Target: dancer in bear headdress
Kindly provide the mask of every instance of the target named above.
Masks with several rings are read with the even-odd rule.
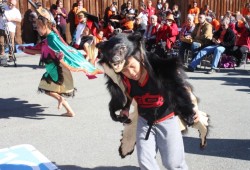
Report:
[[[125,128],[123,132],[123,136],[119,150],[122,158],[132,153],[136,142],[138,160],[141,169],[151,169],[158,170],[159,168],[155,158],[159,149],[163,164],[168,169],[188,169],[184,157],[184,149],[181,131],[189,125],[193,126],[199,129],[202,138],[201,147],[204,147],[206,143],[207,127],[207,119],[206,114],[198,110],[196,98],[192,93],[191,85],[185,79],[185,74],[181,67],[181,63],[178,58],[168,58],[160,57],[152,53],[146,52],[141,35],[137,34],[123,34],[121,33],[109,39],[108,41],[97,44],[97,48],[99,48],[101,58],[100,63],[103,67],[108,79],[107,86],[111,96],[111,100],[109,104],[110,115],[114,121],[119,121],[125,123]],[[134,113],[128,113],[132,102],[134,106]],[[120,114],[116,114],[116,111],[120,111]]]
[[[20,47],[25,53],[34,54],[41,54],[40,61],[45,64],[46,71],[43,75],[39,85],[38,90],[54,98],[58,101],[58,110],[62,107],[66,108],[66,113],[62,115],[65,116],[72,117],[76,114],[74,112],[64,97],[64,96],[68,97],[74,95],[75,90],[72,76],[70,71],[74,71],[77,72],[81,71],[85,73],[89,78],[95,78],[96,73],[101,75],[102,71],[96,68],[84,58],[84,57],[80,52],[73,48],[69,46],[64,42],[60,38],[56,33],[52,31],[53,17],[51,13],[47,10],[41,7],[36,10],[38,14],[38,18],[36,21],[37,26],[37,30],[40,35],[47,38],[34,47]]]

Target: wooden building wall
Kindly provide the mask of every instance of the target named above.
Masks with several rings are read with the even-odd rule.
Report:
[[[233,12],[240,11],[246,2],[250,2],[250,0],[196,0],[196,1],[201,9],[205,4],[209,5],[211,10],[215,11],[217,16],[218,17],[225,14],[226,11],[229,10]],[[118,3],[119,8],[122,4],[127,2],[127,0],[83,0],[83,4],[85,8],[86,8],[88,12],[99,17],[103,17],[105,9],[108,6],[114,1]],[[185,18],[187,14],[187,11],[190,6],[193,2],[193,0],[168,0],[169,3],[171,8],[173,4],[178,4],[182,14],[182,20],[184,21]],[[29,5],[28,0],[16,0],[18,1],[17,6],[17,8],[21,11],[22,15],[22,17],[26,10],[31,8],[30,3]],[[77,0],[62,0],[66,9],[67,12],[69,12],[72,6]],[[51,4],[55,3],[57,1],[55,0],[37,0],[41,2],[42,2],[43,6],[47,8],[49,8]],[[20,35],[21,37],[20,25],[18,25],[16,39],[17,39],[17,43],[21,43],[21,40]],[[138,9],[140,0],[132,0],[133,7],[137,9]],[[69,42],[71,39],[70,35],[68,30],[67,35],[67,41]],[[152,0],[153,2],[154,7],[157,1],[157,0]],[[147,2],[147,0],[144,1]]]

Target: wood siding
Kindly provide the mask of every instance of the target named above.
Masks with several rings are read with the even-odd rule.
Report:
[[[225,14],[227,10],[229,10],[233,12],[240,11],[246,2],[250,2],[250,0],[196,0],[197,4],[198,2],[198,7],[202,8],[206,4],[210,5],[210,9],[214,11],[218,17]],[[83,5],[87,10],[90,13],[99,17],[103,17],[105,9],[108,6],[114,1],[118,3],[119,10],[121,5],[127,2],[127,0],[87,0],[83,0]],[[193,2],[193,0],[168,0],[169,3],[171,8],[173,4],[178,4],[182,14],[182,20],[183,22],[187,14],[188,9]],[[17,7],[20,11],[21,11],[22,17],[26,10],[31,8],[30,3],[29,5],[28,0],[18,0]],[[67,12],[69,12],[72,6],[76,1],[77,0],[62,0],[65,8]],[[49,9],[50,5],[56,2],[56,0],[40,0],[45,7]],[[21,42],[20,35],[21,37],[20,24],[19,26],[18,24],[16,37],[17,43],[21,43]],[[133,7],[138,10],[140,0],[132,0]],[[67,41],[69,42],[71,39],[69,32],[69,29],[67,29]],[[157,1],[158,0],[152,0],[153,2],[153,6],[155,6]],[[144,1],[147,2],[147,0]]]

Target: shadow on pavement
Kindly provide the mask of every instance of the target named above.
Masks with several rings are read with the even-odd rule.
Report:
[[[35,65],[23,64],[18,64],[17,62],[17,67],[26,67],[34,69],[44,69],[44,66]]]
[[[250,141],[248,138],[247,140],[241,139],[207,139],[207,147],[203,150],[202,151],[199,147],[200,140],[198,138],[188,137],[184,137],[185,152],[187,153],[194,154],[212,156],[217,157],[232,158],[230,159],[250,160]]]
[[[232,68],[222,68],[219,70],[217,70],[217,73],[226,73],[231,76],[235,76],[240,75],[248,76],[246,75],[250,76],[250,70],[241,68],[237,68],[237,66],[235,70]],[[202,68],[198,67],[196,71],[193,73],[202,73],[206,74],[207,72],[207,71],[211,69],[210,67],[203,68],[202,66]]]
[[[41,105],[37,104],[29,104],[28,101],[21,100],[17,98],[5,98],[7,99],[0,98],[0,119],[3,118],[18,117],[30,119],[45,119],[42,117],[47,116],[56,116],[58,115],[40,114],[38,113],[42,113],[46,107],[41,107]]]
[[[240,67],[236,67],[235,70],[232,68],[221,68],[219,72],[220,73],[227,73],[229,75],[246,75],[250,76],[248,68],[244,69],[243,67],[238,68]]]
[[[85,168],[77,166],[71,165],[64,165],[62,166],[58,166],[59,169],[64,170],[139,170],[139,168],[134,166],[130,166],[114,167],[104,167],[106,166],[91,168]]]
[[[250,93],[250,76],[249,78],[243,77],[214,77],[210,76],[212,77],[189,77],[190,79],[195,80],[210,80],[223,81],[225,82],[221,85],[236,86],[244,86],[249,88],[240,89],[237,89],[237,91],[247,92]]]

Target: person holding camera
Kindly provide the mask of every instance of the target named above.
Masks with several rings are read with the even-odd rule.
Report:
[[[16,29],[16,23],[19,22],[20,24],[22,17],[21,19],[21,14],[19,10],[15,7],[17,2],[16,0],[8,0],[6,5],[2,6],[0,12],[0,51],[0,55],[4,55],[5,54],[5,50],[4,48],[6,40],[6,28],[7,30],[8,28],[11,39],[9,40],[12,46],[13,47],[9,47],[9,62],[12,62],[13,60],[13,56],[12,56],[14,48],[14,40]],[[5,24],[6,21],[6,26]]]
[[[161,41],[166,42],[166,44],[165,48],[168,52],[171,49],[176,41],[178,34],[179,34],[178,27],[174,19],[174,18],[173,14],[168,14],[164,19],[162,22],[161,26],[156,36],[156,44],[160,43]]]
[[[133,12],[134,10],[132,6],[132,1],[130,0],[128,0],[125,7],[120,9],[122,10],[121,11],[125,13],[125,15],[128,14],[130,14],[132,10]]]

